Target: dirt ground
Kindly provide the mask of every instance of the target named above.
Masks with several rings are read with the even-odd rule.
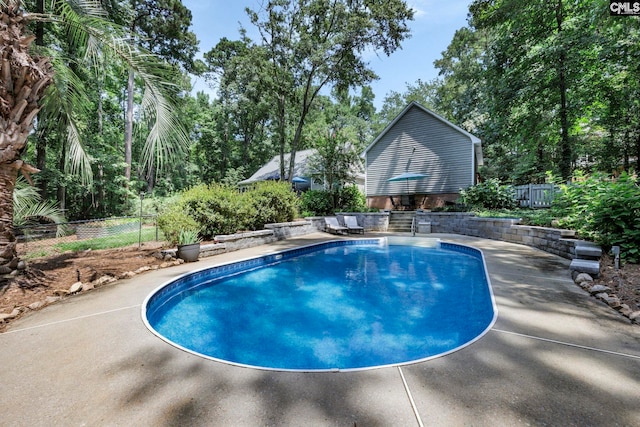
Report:
[[[26,312],[54,302],[58,298],[72,298],[67,292],[75,282],[91,283],[106,275],[115,278],[127,277],[127,273],[134,272],[142,267],[159,268],[165,261],[159,256],[163,243],[151,242],[145,244],[139,249],[137,245],[119,249],[101,250],[90,250],[73,253],[67,253],[29,261],[27,269],[18,276],[9,280],[0,281],[0,314],[20,311],[18,317]],[[620,270],[615,270],[612,259],[604,256],[601,263],[601,277],[594,283],[605,285],[612,289],[612,294],[616,294],[623,304],[627,304],[633,312],[640,310],[640,265],[626,264]],[[0,320],[0,333],[4,330],[10,319],[4,321]]]
[[[153,268],[159,268],[165,261],[161,258],[162,242],[147,242],[139,249],[137,244],[125,248],[101,250],[87,250],[74,253],[70,252],[27,261],[28,268],[16,277],[8,280],[0,281],[0,313],[10,313],[17,308],[23,313],[31,310],[30,305],[41,302],[43,306],[52,302],[59,297],[69,298],[68,291],[75,282],[91,283],[105,276],[109,276],[118,279],[125,277],[130,273],[146,266]],[[6,326],[7,322],[0,321],[0,333]]]
[[[625,264],[618,270],[615,269],[614,260],[610,257],[605,255],[601,260],[601,271],[600,278],[595,280],[595,284],[601,284],[607,286],[612,289],[612,293],[617,295],[623,304],[627,304],[633,312],[640,310],[640,264]]]

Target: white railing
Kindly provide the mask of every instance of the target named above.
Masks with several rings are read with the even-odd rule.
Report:
[[[529,184],[514,187],[516,194],[516,199],[519,203],[520,207],[539,208],[546,208],[550,207],[557,191],[557,188],[552,184]]]

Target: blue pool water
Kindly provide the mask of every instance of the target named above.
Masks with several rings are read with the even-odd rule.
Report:
[[[387,243],[387,239],[364,239],[359,241],[331,242],[188,274],[162,287],[148,298],[143,307],[143,315],[152,330],[170,343],[203,356],[236,364],[277,370],[348,370],[408,363],[448,353],[469,344],[485,333],[496,319],[493,299],[481,251],[463,246],[444,243],[434,246],[426,244],[411,245]],[[411,242],[426,242],[414,238]]]

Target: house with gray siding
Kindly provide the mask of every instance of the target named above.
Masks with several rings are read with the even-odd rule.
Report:
[[[381,132],[362,154],[365,161],[365,191],[368,206],[372,208],[391,209],[402,207],[410,209],[421,208],[427,209],[443,205],[448,202],[454,202],[458,197],[459,191],[476,183],[477,168],[483,164],[481,140],[435,113],[413,101]],[[390,178],[407,172],[427,175],[420,179],[389,182]]]

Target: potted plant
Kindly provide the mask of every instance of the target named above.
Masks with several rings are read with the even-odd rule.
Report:
[[[200,251],[200,244],[199,231],[196,229],[181,229],[178,236],[177,252],[177,256],[187,262],[193,262],[198,260]]]
[[[158,217],[158,224],[169,244],[176,245],[178,249],[177,256],[186,261],[197,261],[200,251],[200,241],[199,234],[201,227],[186,211],[184,207],[178,204],[175,204],[165,209]]]

